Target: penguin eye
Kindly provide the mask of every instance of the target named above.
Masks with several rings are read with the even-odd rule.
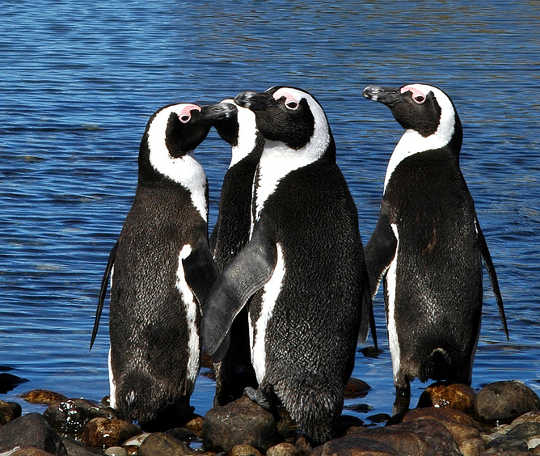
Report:
[[[421,104],[424,103],[425,99],[425,97],[421,95],[415,95],[414,97],[413,95],[413,99],[417,104]]]
[[[189,122],[191,119],[191,114],[183,114],[179,116],[178,115],[180,122],[181,122],[185,124]]]
[[[295,101],[289,101],[285,103],[285,105],[288,109],[293,110],[294,110],[298,109],[299,105],[300,104]]]

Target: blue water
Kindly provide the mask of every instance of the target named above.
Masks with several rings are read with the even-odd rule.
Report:
[[[401,129],[384,106],[364,100],[360,93],[367,84],[398,85],[422,81],[442,87],[453,97],[465,128],[461,164],[499,275],[512,341],[505,341],[487,274],[482,329],[473,371],[473,388],[497,380],[520,379],[540,394],[540,141],[540,47],[538,31],[540,3],[534,1],[358,2],[303,2],[267,1],[213,2],[95,1],[3,1],[0,46],[0,363],[15,369],[10,372],[30,380],[0,398],[21,402],[24,412],[43,411],[43,407],[24,403],[17,395],[32,388],[47,388],[71,396],[98,400],[108,393],[107,364],[107,311],[93,351],[88,350],[99,286],[107,255],[121,228],[136,187],[138,145],[148,117],[161,105],[179,101],[215,102],[247,89],[262,90],[280,83],[311,90],[325,108],[335,136],[339,161],[358,207],[360,229],[366,244],[375,225],[387,162]],[[394,393],[381,294],[375,300],[379,339],[384,351],[376,360],[358,353],[354,375],[373,386],[367,397],[345,402],[368,404],[373,410],[358,416],[390,412]],[[210,180],[210,226],[215,223],[221,181],[229,160],[229,149],[213,131],[196,153]],[[191,402],[202,415],[211,407],[214,383],[201,375]],[[413,385],[413,406],[423,386],[417,381]]]

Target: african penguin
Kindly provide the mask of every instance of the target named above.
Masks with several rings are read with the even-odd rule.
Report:
[[[203,344],[210,354],[218,352],[236,316],[247,303],[249,312],[251,357],[259,385],[259,390],[247,389],[248,395],[264,406],[283,406],[314,445],[331,438],[333,424],[342,411],[344,387],[353,369],[358,337],[365,339],[368,328],[368,314],[371,308],[369,287],[355,205],[343,176],[336,163],[335,143],[324,111],[314,97],[305,91],[289,87],[274,87],[263,93],[245,92],[234,98],[237,104],[255,112],[257,128],[266,141],[255,175],[252,203],[253,225],[250,241],[225,268],[210,294],[203,320]]]
[[[369,86],[364,89],[364,97],[386,104],[405,131],[392,153],[387,169],[378,223],[366,249],[366,260],[372,289],[375,294],[380,281],[384,277],[385,305],[396,395],[393,411],[395,422],[407,411],[410,400],[410,381],[416,377],[424,382],[429,378],[470,385],[473,358],[479,336],[482,302],[482,256],[487,266],[507,338],[508,333],[502,300],[494,267],[475,212],[474,204],[459,166],[459,154],[462,143],[462,125],[452,101],[440,88],[421,84],[413,84],[395,88]]]
[[[216,113],[213,124],[222,139],[231,145],[231,161],[223,180],[218,218],[210,239],[211,251],[219,271],[222,272],[225,267],[249,240],[251,221],[251,199],[254,173],[262,152],[264,141],[256,126],[255,114],[247,108],[239,106],[231,99],[227,99],[214,106]],[[216,379],[216,393],[213,405],[223,405],[242,396],[245,387],[257,387],[257,382],[251,362],[247,306],[235,319],[229,334],[229,347],[225,356],[222,360],[214,364]]]
[[[111,406],[127,419],[137,420],[144,429],[166,428],[183,421],[191,415],[189,401],[199,369],[201,341],[199,332],[202,304],[218,274],[208,247],[207,222],[208,193],[206,177],[203,168],[194,158],[193,151],[206,137],[211,126],[205,117],[206,109],[194,104],[173,104],[160,109],[149,119],[140,145],[138,183],[134,201],[125,221],[119,238],[111,253],[103,280],[91,344],[96,336],[108,278],[111,273],[109,378]]]

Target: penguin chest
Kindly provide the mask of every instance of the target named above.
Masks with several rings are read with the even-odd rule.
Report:
[[[181,303],[186,319],[186,326],[188,333],[188,345],[187,349],[188,357],[187,367],[186,371],[188,384],[194,384],[199,369],[200,349],[200,340],[198,324],[198,315],[199,311],[197,302],[185,278],[184,270],[182,260],[186,259],[191,253],[192,249],[190,245],[186,244],[182,248],[179,254],[178,262],[178,266],[176,274],[176,287],[181,297]],[[184,347],[179,347],[180,351]]]
[[[257,315],[251,315],[252,309],[250,309],[249,322],[249,330],[252,364],[254,368],[258,383],[261,384],[266,374],[266,359],[268,351],[271,348],[272,342],[267,340],[267,329],[273,315],[275,306],[281,291],[286,271],[285,263],[281,245],[276,243],[277,257],[276,265],[271,277],[262,290],[260,309]]]
[[[389,346],[391,353],[394,380],[396,379],[400,366],[400,349],[397,331],[396,307],[397,268],[399,245],[399,238],[398,229],[396,224],[392,224],[391,227],[397,241],[396,246],[395,254],[387,270],[385,278],[385,288],[387,304],[387,326],[388,330]]]

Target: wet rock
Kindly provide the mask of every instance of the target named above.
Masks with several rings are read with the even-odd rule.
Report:
[[[373,423],[383,423],[389,421],[391,417],[390,415],[383,413],[378,413],[380,414],[376,414],[366,417]]]
[[[334,427],[334,432],[335,436],[341,436],[349,432],[350,428],[363,428],[364,422],[360,418],[348,415],[341,415],[337,420]]]
[[[64,438],[62,441],[67,451],[68,456],[94,456],[97,454],[85,448],[75,441],[70,439]]]
[[[489,384],[480,390],[476,397],[475,404],[475,410],[478,417],[487,422],[494,422],[507,423],[519,416],[527,412],[534,410],[540,410],[540,398],[531,389],[521,382],[517,381],[502,381]]]
[[[61,394],[54,392],[46,390],[40,389],[35,389],[22,394],[19,396],[27,402],[37,404],[46,404],[48,405],[67,400],[68,398]]]
[[[359,379],[353,378],[351,377],[348,382],[345,388],[344,395],[346,399],[354,398],[358,398],[365,397],[368,393],[371,388],[367,383]]]
[[[139,446],[131,445],[125,445],[122,447],[126,450],[127,456],[138,456],[139,452]]]
[[[116,418],[116,413],[113,409],[109,408],[95,402],[83,399],[70,399],[57,403],[51,404],[43,414],[51,426],[64,436],[74,438],[78,438],[84,427],[91,419],[99,417],[106,418]]]
[[[50,456],[53,454],[51,453],[46,451],[35,447],[25,447],[27,448],[23,448],[19,449],[12,453],[10,451],[9,456]]]
[[[99,417],[91,420],[86,424],[81,435],[81,440],[83,444],[89,447],[109,447],[118,445],[141,432],[140,428],[136,425],[126,421],[115,418],[110,419]]]
[[[0,373],[0,394],[5,394],[15,388],[22,383],[28,382],[28,379],[22,378],[12,374],[6,373]]]
[[[265,456],[296,456],[298,453],[297,447],[290,443],[284,442],[273,446],[268,449]]]
[[[139,456],[185,456],[194,454],[196,452],[191,449],[184,443],[167,434],[158,432],[159,433],[153,433],[146,438],[139,449]]]
[[[448,421],[452,421],[459,424],[475,427],[476,429],[481,430],[483,426],[467,414],[458,410],[432,407],[430,408],[414,409],[407,412],[403,419],[404,422],[414,421],[420,419],[431,419],[443,423]]]
[[[192,419],[185,424],[185,427],[191,431],[199,437],[201,437],[204,420],[202,416],[196,416],[196,417]]]
[[[104,454],[108,456],[127,456],[127,452],[125,448],[116,446],[115,446],[107,448],[104,452]]]
[[[123,445],[126,446],[135,446],[140,447],[144,441],[150,434],[145,432],[134,436],[125,441]]]
[[[198,436],[190,430],[184,427],[179,427],[177,428],[170,429],[165,432],[165,433],[179,440],[187,443],[196,440],[198,440]]]
[[[390,446],[382,442],[374,440],[357,435],[348,435],[325,443],[325,444],[314,449],[312,455],[317,456],[332,456],[336,455],[343,456],[403,456]]]
[[[436,383],[427,387],[421,395],[417,406],[418,408],[429,407],[451,408],[460,410],[466,413],[472,413],[474,409],[475,392],[470,386],[462,384],[452,384]]]
[[[16,447],[35,447],[53,454],[60,456],[65,456],[67,453],[61,439],[51,426],[47,422],[42,415],[35,413],[31,413],[20,417],[0,427],[0,452],[10,450]]]
[[[236,445],[228,452],[228,456],[262,456],[261,452],[260,452],[255,448],[249,445]]]
[[[21,416],[22,411],[21,407],[18,403],[12,402],[7,402],[0,400],[0,425],[3,425]]]
[[[202,435],[206,448],[225,451],[229,451],[234,445],[243,444],[254,446],[260,450],[265,451],[276,442],[277,432],[275,419],[271,413],[265,410],[245,396],[223,406],[219,406],[212,409],[207,413],[204,421]]]
[[[489,448],[494,448],[509,450],[516,450],[525,451],[533,447],[533,442],[537,441],[540,444],[540,423],[536,422],[524,422],[515,426],[507,432],[490,441],[488,445]],[[535,443],[534,446],[538,446]]]

